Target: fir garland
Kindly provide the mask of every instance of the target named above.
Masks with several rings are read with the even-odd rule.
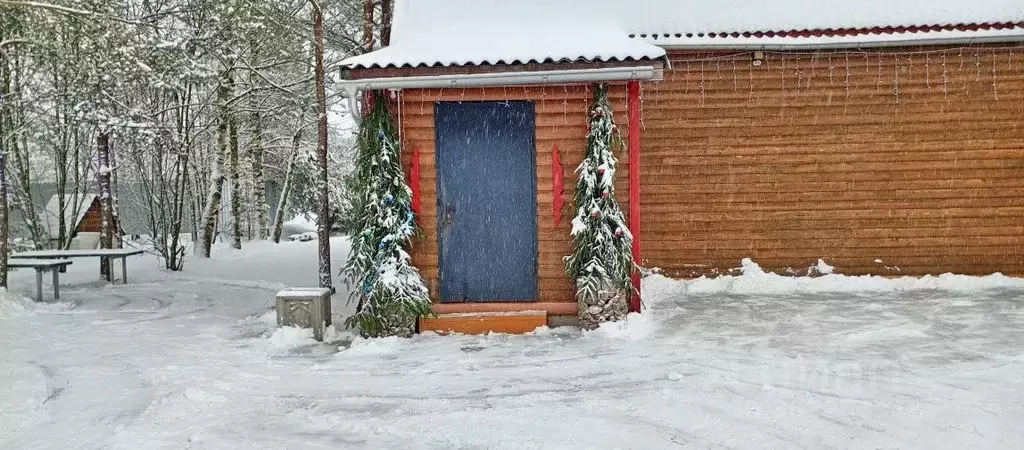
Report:
[[[355,287],[351,296],[358,301],[355,314],[345,321],[348,327],[358,326],[363,335],[373,337],[410,334],[414,331],[417,318],[431,314],[429,294],[418,271],[411,263],[410,257],[404,249],[417,230],[411,205],[411,191],[404,181],[397,135],[388,106],[388,96],[380,90],[372,93],[372,112],[361,122],[358,137],[358,153],[354,175],[352,215],[353,230],[351,255],[342,272],[350,286]]]
[[[630,275],[635,266],[631,249],[633,238],[626,224],[614,193],[614,180],[617,162],[613,150],[621,148],[621,139],[613,118],[612,110],[608,98],[608,87],[603,83],[594,86],[594,100],[589,113],[589,128],[585,158],[576,171],[579,177],[574,196],[574,203],[577,213],[572,221],[573,253],[565,258],[567,275],[576,281],[577,299],[583,301],[595,299],[600,291],[612,289],[632,293]]]

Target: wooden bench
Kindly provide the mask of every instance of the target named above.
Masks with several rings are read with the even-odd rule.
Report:
[[[54,296],[55,299],[59,299],[59,275],[60,269],[73,263],[71,260],[63,259],[47,259],[11,258],[8,263],[8,268],[33,268],[36,272],[36,301],[43,302],[42,280],[44,272],[48,271],[52,272],[53,280],[52,280]]]
[[[55,250],[47,250],[29,251],[12,254],[10,256],[11,260],[27,258],[30,259],[59,259],[82,258],[99,258],[103,261],[120,259],[121,261],[123,284],[127,284],[127,268],[126,257],[144,253],[144,250],[131,248],[117,248],[115,249]],[[111,281],[113,281],[113,273],[110,273]]]

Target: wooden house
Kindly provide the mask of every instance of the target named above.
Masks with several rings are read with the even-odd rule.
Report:
[[[63,214],[65,230],[64,234],[69,249],[94,249],[99,248],[102,229],[102,207],[99,194],[78,193],[66,193],[64,209],[60,208],[60,202],[57,194],[52,195],[39,215],[40,224],[44,227],[52,244],[56,245],[60,235],[60,218]],[[114,222],[116,231],[114,235],[114,245],[120,248],[122,231],[119,225],[120,221],[116,216]]]
[[[64,217],[65,238],[70,240],[70,248],[87,249],[96,248],[99,244],[99,238],[102,227],[102,217],[101,204],[98,195],[82,193],[70,194],[65,195],[66,201],[62,211],[57,194],[52,195],[40,215],[40,222],[45,228],[51,241],[55,242],[59,239],[60,231],[60,217]]]
[[[345,90],[388,89],[393,93],[404,159],[419,206],[418,222],[424,233],[412,248],[412,258],[428,283],[437,313],[543,311],[550,322],[576,314],[572,281],[564,275],[563,257],[570,252],[571,195],[585,144],[591,85],[600,82],[610,84],[616,120],[628,144],[620,158],[616,192],[638,244],[635,249],[641,265],[679,278],[730,273],[745,257],[776,273],[804,274],[821,258],[842,274],[915,275],[946,273],[1024,275],[1024,3],[1019,0],[905,0],[804,0],[704,2],[693,0],[396,0],[390,46],[345,60]]]

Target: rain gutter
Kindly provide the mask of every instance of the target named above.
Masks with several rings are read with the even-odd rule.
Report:
[[[580,83],[649,80],[655,78],[657,72],[654,67],[623,67],[520,72],[486,73],[399,77],[346,80],[337,83],[346,93],[350,111],[355,119],[359,121],[358,104],[358,92],[384,89],[395,90],[421,88],[465,88],[476,87]]]
[[[975,37],[953,37],[913,38],[886,40],[874,40],[866,39],[843,41],[823,42],[819,41],[801,42],[764,42],[766,39],[738,39],[732,42],[727,41],[719,43],[712,42],[678,43],[671,42],[671,38],[665,39],[661,42],[657,39],[648,39],[643,41],[671,50],[745,50],[780,51],[789,50],[862,49],[892,47],[952,45],[977,45],[1001,43],[1018,43],[1024,41],[1024,34],[1007,34],[1002,35]]]

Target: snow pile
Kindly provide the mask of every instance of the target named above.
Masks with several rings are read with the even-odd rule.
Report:
[[[607,322],[600,324],[599,328],[592,331],[584,331],[586,337],[596,337],[615,340],[635,341],[645,339],[653,335],[656,329],[655,325],[650,314],[629,313],[624,320],[613,322]]]
[[[300,347],[316,345],[321,343],[314,339],[312,328],[304,328],[289,326],[277,328],[271,336],[267,340],[270,347],[274,349],[289,349]],[[332,324],[324,328],[324,342],[335,342],[350,338],[350,333],[337,330]]]
[[[22,295],[13,294],[0,287],[0,320],[5,320],[17,316],[22,316],[28,314],[32,314],[37,311],[51,311],[56,312],[69,310],[75,307],[74,303],[58,302],[48,302],[40,303]]]
[[[819,258],[816,264],[810,268],[810,272],[814,273],[815,272],[823,275],[832,274],[834,271],[834,266],[832,266],[823,261],[823,259]]]
[[[11,300],[11,297],[4,288],[0,288],[0,319],[16,315],[24,311],[24,307],[22,305],[18,304]]]
[[[921,290],[940,290],[958,292],[972,292],[989,289],[1004,288],[1024,288],[1024,279],[1008,277],[999,273],[979,277],[947,273],[937,276],[888,278],[870,275],[850,276],[825,272],[822,268],[831,271],[832,266],[821,267],[822,261],[815,268],[826,275],[819,277],[792,277],[766,272],[748,257],[741,261],[741,275],[712,278],[703,277],[690,280],[674,280],[661,276],[648,277],[645,284],[645,299],[669,298],[680,293],[687,295],[728,294],[774,294],[827,293],[861,293]]]
[[[305,232],[297,234],[293,234],[288,236],[288,241],[296,241],[305,242],[309,241],[316,240],[318,236],[317,232],[313,231],[308,231],[310,232]]]
[[[274,348],[284,349],[317,344],[317,341],[313,337],[313,330],[309,328],[289,327],[279,327],[268,339],[270,346]]]
[[[285,235],[287,236],[306,233],[316,233],[317,227],[315,222],[302,215],[298,215],[289,220],[284,222],[282,230]]]
[[[364,338],[358,338],[354,340],[349,348],[339,353],[341,357],[352,356],[375,356],[391,354],[399,352],[403,347],[409,343],[409,339],[405,339],[395,336],[368,339]]]

